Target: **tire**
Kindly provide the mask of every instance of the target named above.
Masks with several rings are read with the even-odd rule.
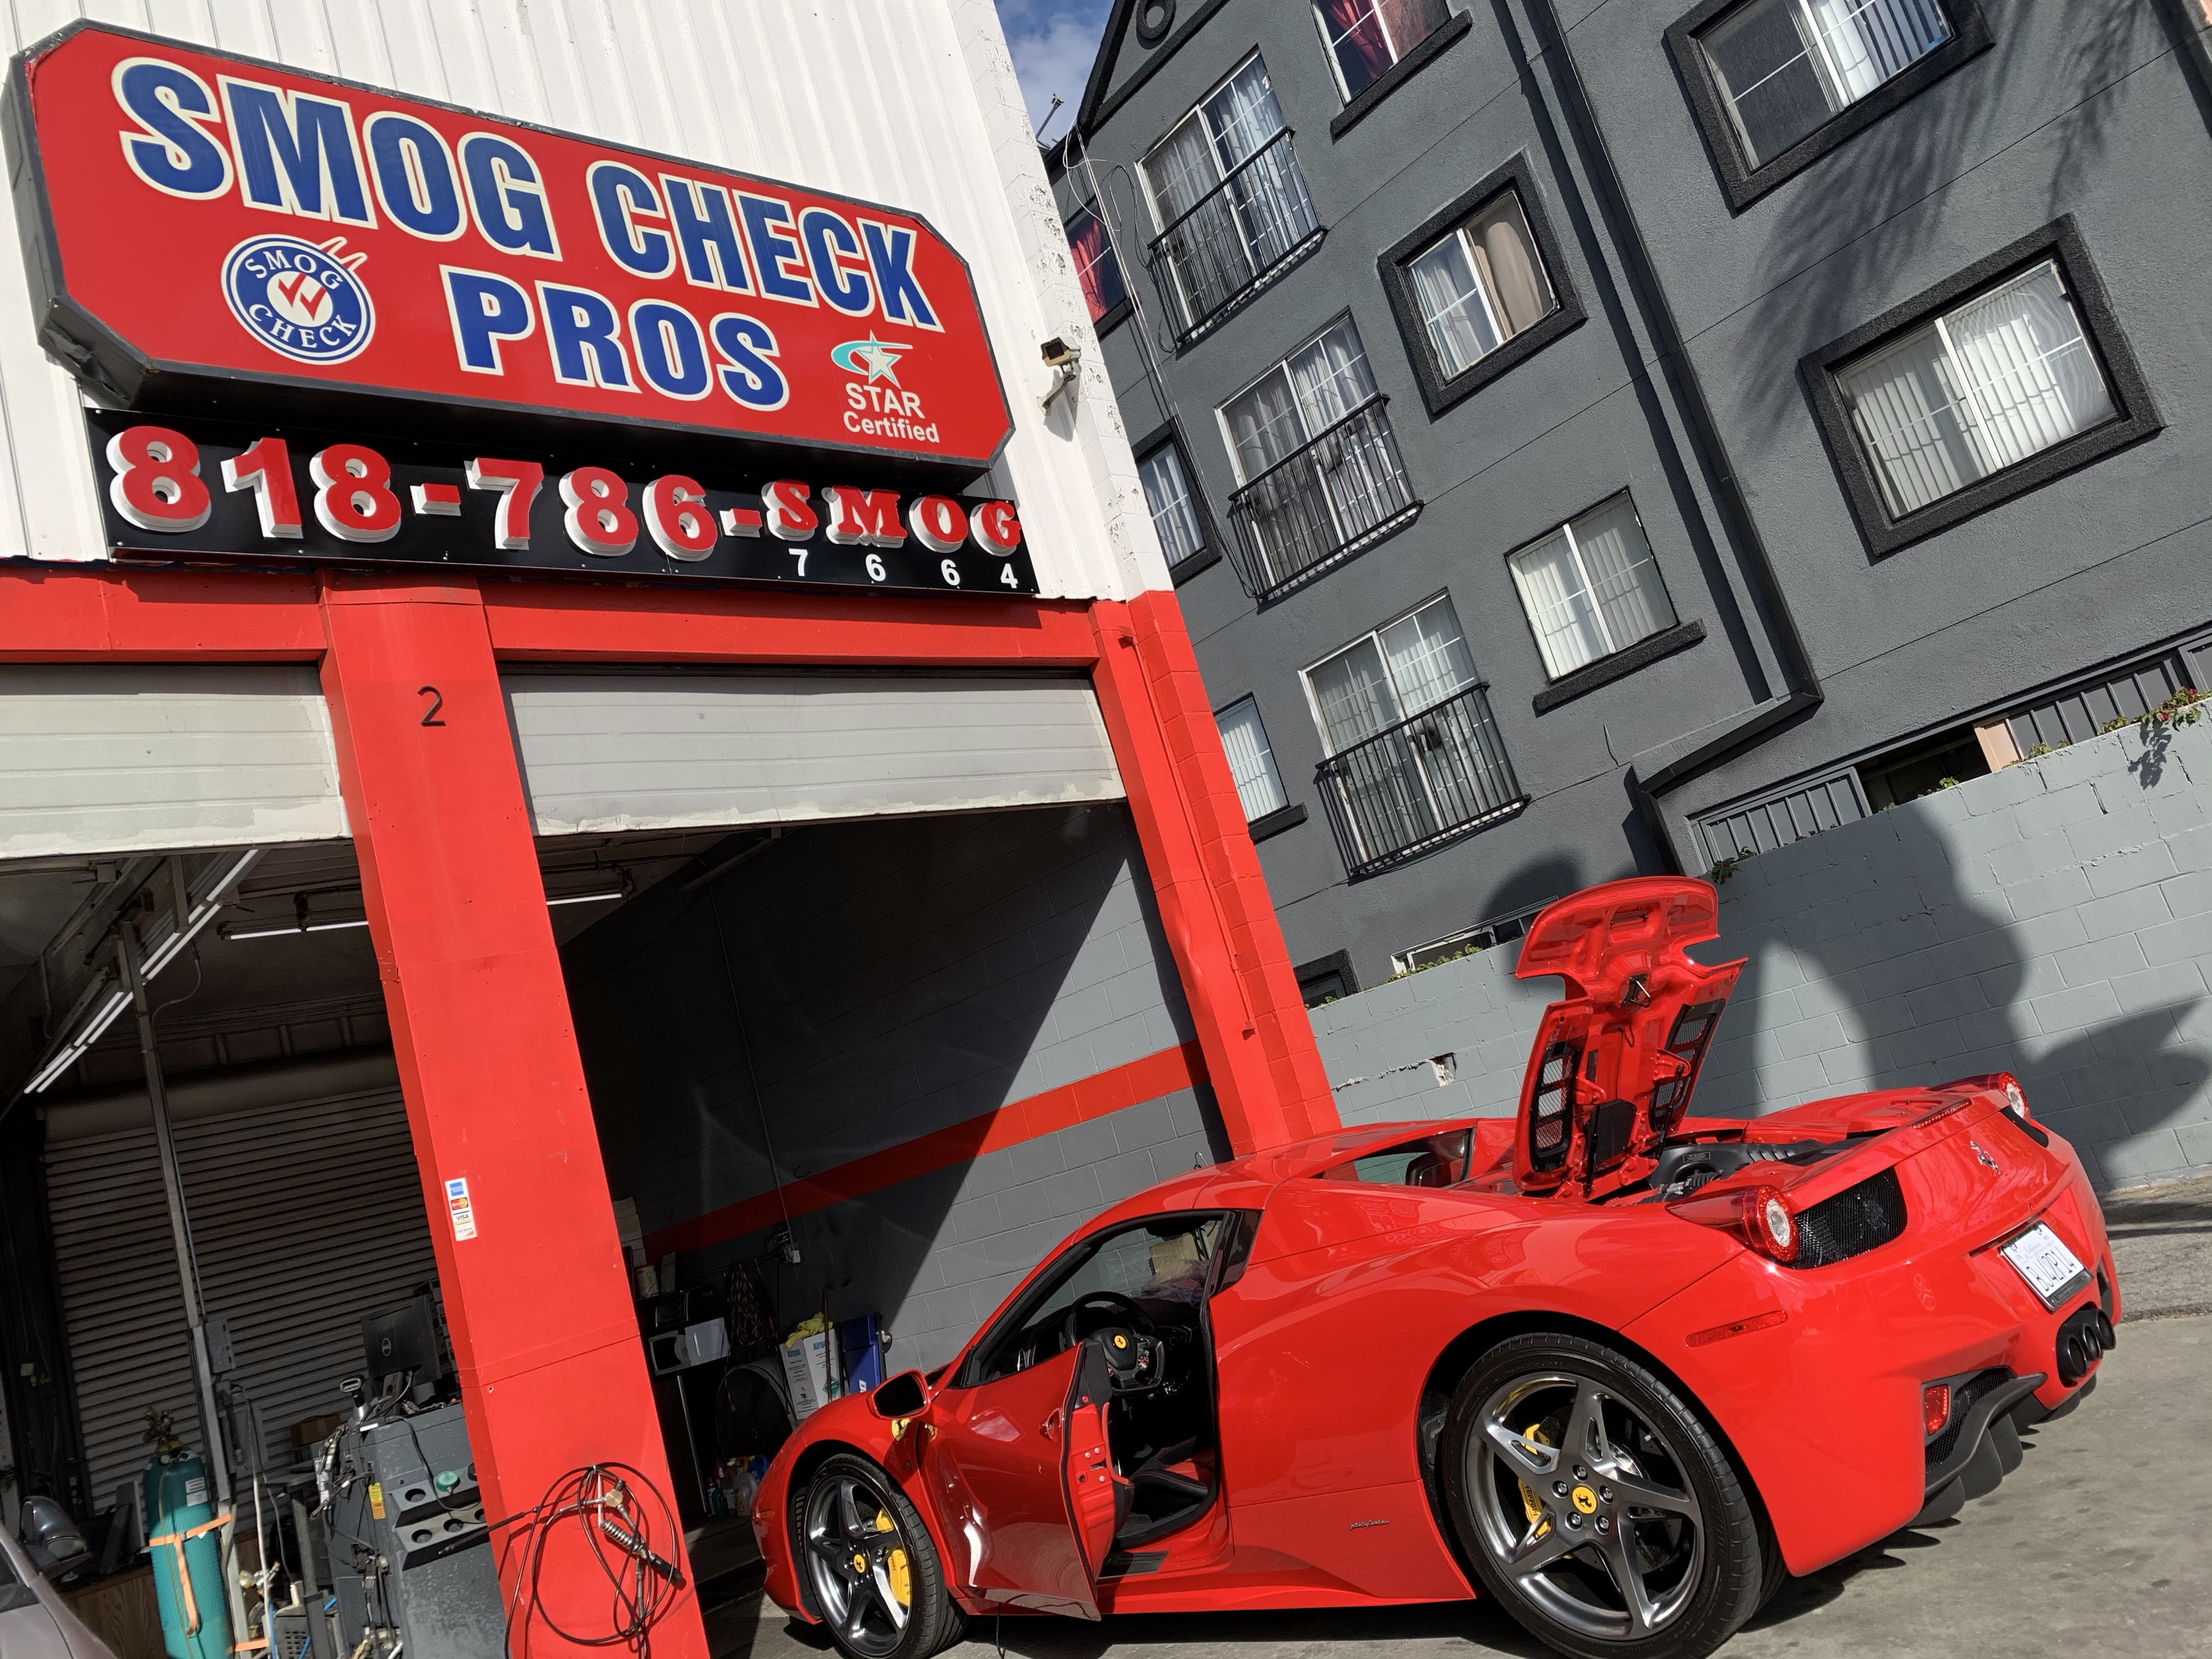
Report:
[[[802,1593],[846,1659],[927,1659],[959,1638],[966,1624],[946,1585],[942,1563],[924,1522],[893,1480],[875,1462],[857,1455],[838,1454],[821,1463],[793,1500],[791,1517],[793,1554]]]
[[[1484,1354],[1456,1388],[1445,1423],[1439,1466],[1446,1505],[1462,1547],[1486,1588],[1528,1632],[1571,1659],[1702,1659],[1747,1620],[1777,1578],[1765,1570],[1764,1528],[1727,1455],[1683,1397],[1643,1364],[1607,1345],[1569,1334],[1532,1334],[1510,1339]],[[1633,1609],[1620,1584],[1625,1571],[1638,1589]]]

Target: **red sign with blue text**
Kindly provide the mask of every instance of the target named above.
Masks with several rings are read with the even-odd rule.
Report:
[[[105,400],[137,409],[238,416],[243,404],[287,418],[361,421],[375,398],[410,431],[507,428],[544,433],[544,421],[619,433],[842,452],[974,471],[993,460],[1012,428],[965,262],[924,220],[909,213],[95,24],[73,26],[18,57],[9,86],[8,137],[41,340]]]

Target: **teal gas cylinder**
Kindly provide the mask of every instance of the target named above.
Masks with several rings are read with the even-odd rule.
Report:
[[[156,1456],[144,1472],[143,1485],[148,1538],[167,1659],[230,1659],[231,1635],[221,1558],[221,1536],[206,1463],[196,1454],[182,1452]]]

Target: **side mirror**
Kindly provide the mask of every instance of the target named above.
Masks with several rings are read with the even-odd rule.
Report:
[[[76,1523],[57,1501],[46,1496],[26,1498],[21,1510],[21,1531],[28,1559],[42,1576],[51,1578],[62,1575],[82,1562],[89,1553],[88,1547]]]
[[[876,1415],[889,1419],[909,1418],[920,1414],[928,1402],[929,1395],[922,1372],[909,1370],[890,1379],[871,1392],[867,1397]]]

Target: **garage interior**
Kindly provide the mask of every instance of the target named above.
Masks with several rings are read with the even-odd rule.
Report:
[[[550,908],[682,1517],[702,1580],[748,1553],[744,1501],[761,1459],[819,1397],[946,1359],[1014,1280],[1099,1205],[1226,1151],[1096,701],[1085,680],[1012,676],[524,669],[502,676]],[[419,1446],[452,1394],[450,1356],[380,1378],[366,1346],[438,1289],[431,1230],[450,1219],[426,1208],[353,845],[343,831],[328,722],[308,669],[0,669],[0,1194],[9,1289],[0,1315],[10,1462],[0,1502],[52,1494],[83,1524],[88,1553],[62,1588],[123,1659],[157,1653],[140,1485],[162,1419],[195,1450],[208,1447],[136,1015],[117,1003],[116,931],[125,924],[151,972],[145,987],[232,1467],[242,1565],[283,1560],[264,1585],[285,1651],[351,1653],[362,1623],[408,1626],[408,1569],[346,1589],[355,1563],[313,1466],[349,1408],[342,1382],[397,1386],[426,1473],[449,1456]],[[423,1583],[488,1577],[489,1548],[424,1558]],[[406,1652],[463,1651],[418,1607]],[[337,1588],[336,1627],[313,1610]]]

